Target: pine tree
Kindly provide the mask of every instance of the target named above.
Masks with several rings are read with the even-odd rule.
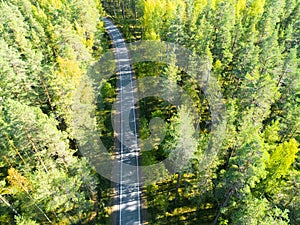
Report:
[[[57,123],[54,119],[50,119],[37,108],[32,108],[13,101],[8,101],[4,109],[6,125],[5,131],[12,139],[6,144],[6,152],[2,153],[7,157],[10,168],[6,179],[10,182],[8,189],[15,193],[15,200],[24,215],[29,216],[37,221],[44,221],[44,219],[51,221],[57,221],[65,219],[72,221],[81,221],[81,213],[91,211],[93,204],[88,203],[87,199],[91,200],[95,194],[95,186],[97,182],[94,182],[90,171],[82,169],[87,166],[83,160],[79,160],[72,155],[75,153],[68,148],[66,137],[56,129]],[[18,154],[10,148],[8,146],[13,146],[18,150]],[[15,162],[10,159],[14,154],[17,159]],[[32,173],[32,167],[36,168],[36,172]],[[23,171],[24,176],[18,172],[18,170]],[[57,189],[58,186],[63,186],[63,188]],[[24,204],[25,199],[29,204]],[[39,217],[42,213],[43,218]],[[23,156],[19,159],[21,153]]]

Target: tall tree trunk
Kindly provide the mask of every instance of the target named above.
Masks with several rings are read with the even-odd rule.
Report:
[[[5,135],[6,139],[11,147],[13,148],[11,149],[14,149],[17,154],[23,162],[25,165],[25,161],[21,154],[20,154],[18,149],[14,144],[12,140],[11,141],[7,133],[3,134]]]
[[[55,111],[54,110],[52,102],[51,96],[49,92],[49,90],[46,84],[42,75],[40,73],[39,78],[40,76],[40,80],[43,86],[44,91],[46,95],[49,106],[51,110],[51,111]]]
[[[21,216],[17,211],[4,197],[4,195],[3,197],[0,193],[0,200],[5,204],[11,209],[12,209],[12,210],[16,215],[20,217]]]
[[[48,171],[42,159],[38,154],[38,150],[36,146],[35,145],[35,144],[32,139],[32,137],[28,134],[27,133],[27,137],[36,154],[37,154],[38,159],[43,167],[46,173],[48,173]]]
[[[221,206],[214,220],[212,225],[216,225],[221,214],[221,209],[227,205],[230,198],[234,193],[235,191],[235,185],[233,185],[230,189],[228,194],[224,202]]]
[[[176,193],[174,203],[175,207],[176,206],[179,196],[179,191],[178,193],[180,179],[181,175],[180,173],[177,173],[177,177],[176,188]]]
[[[125,18],[125,5],[124,0],[122,0],[122,6],[121,4],[122,10],[122,17],[124,21]]]

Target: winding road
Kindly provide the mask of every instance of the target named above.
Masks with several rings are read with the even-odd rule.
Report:
[[[138,225],[142,224],[141,213],[142,209],[139,167],[139,147],[137,137],[137,115],[135,107],[135,89],[133,81],[133,73],[129,53],[124,40],[120,32],[110,19],[104,17],[105,27],[112,41],[114,49],[114,55],[116,60],[117,66],[116,66],[118,78],[118,95],[116,107],[117,118],[115,131],[117,138],[117,148],[119,151],[117,157],[120,163],[119,167],[115,169],[115,173],[119,173],[120,180],[116,192],[116,201],[119,207],[115,207],[117,212],[114,224],[125,225]],[[135,170],[130,170],[124,169],[124,164],[132,165]]]

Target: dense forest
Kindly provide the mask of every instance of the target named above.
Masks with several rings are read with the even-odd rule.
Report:
[[[191,96],[200,116],[200,131],[195,133],[194,118],[190,117],[188,109],[173,110],[167,102],[155,97],[141,100],[139,105],[140,133],[141,138],[148,138],[151,132],[148,127],[150,119],[158,116],[164,119],[167,125],[167,134],[163,141],[151,151],[141,152],[144,165],[153,164],[166,158],[172,149],[181,141],[182,150],[194,152],[195,157],[180,173],[167,175],[156,183],[145,187],[145,193],[147,204],[147,218],[150,224],[300,224],[299,178],[300,104],[299,48],[300,28],[300,2],[296,0],[228,0],[155,0],[133,1],[103,1],[103,6],[119,25],[128,42],[138,40],[156,40],[172,42],[188,48],[201,57],[208,58],[214,75],[221,87],[226,106],[226,136],[215,163],[204,170],[199,165],[203,151],[207,148],[210,132],[211,119],[210,108],[205,96],[193,78],[174,66],[155,62],[135,63],[134,68],[138,79],[148,76],[162,76],[174,80]],[[150,171],[162,177],[165,170],[162,167],[160,171]]]
[[[100,3],[96,1],[75,0],[70,1],[56,0],[50,1],[10,0],[0,2],[0,52],[0,108],[0,152],[1,156],[0,165],[0,196],[1,200],[0,209],[0,224],[21,224],[25,225],[42,224],[91,224],[97,222],[103,224],[102,220],[106,218],[107,212],[104,208],[105,197],[101,193],[101,179],[91,167],[85,158],[81,157],[78,151],[72,128],[72,120],[73,116],[72,107],[74,93],[90,64],[99,58],[103,50],[103,23],[101,19],[104,14]]]
[[[73,121],[76,115],[73,106],[75,93],[91,68],[109,48],[109,38],[104,29],[103,17],[108,16],[117,24],[127,41],[152,40],[172,42],[180,45],[206,60],[221,89],[226,107],[226,134],[214,162],[204,169],[199,164],[210,139],[212,122],[209,101],[193,77],[176,67],[175,63],[141,62],[133,64],[136,78],[153,77],[164,77],[174,81],[190,95],[199,117],[193,118],[185,106],[177,109],[162,99],[155,97],[146,98],[139,101],[139,137],[147,139],[153,130],[148,128],[152,117],[162,117],[166,126],[166,136],[150,151],[141,151],[142,165],[150,165],[166,159],[178,143],[186,151],[193,153],[192,159],[177,173],[172,173],[163,167],[158,171],[149,171],[158,175],[157,182],[143,186],[146,209],[145,221],[149,224],[251,224],[255,225],[300,224],[300,155],[299,151],[300,137],[300,50],[300,0],[102,0],[9,0],[0,2],[0,156],[0,224],[34,225],[41,224],[110,224],[112,184],[96,172],[92,164],[80,153]],[[111,108],[116,96],[116,75],[104,82],[95,102],[86,99],[96,110],[96,126],[104,144],[112,153],[115,148],[114,134],[111,122]],[[93,95],[92,90],[86,89],[86,96]],[[194,126],[199,123],[199,130]]]

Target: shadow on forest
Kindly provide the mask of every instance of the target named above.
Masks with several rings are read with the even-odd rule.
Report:
[[[179,195],[177,200],[176,197],[176,179],[173,177],[162,182],[158,182],[155,184],[147,186],[146,190],[147,202],[147,218],[150,224],[168,224],[185,225],[189,224],[194,225],[194,224],[211,225],[215,216],[217,211],[213,204],[200,204],[203,202],[210,202],[202,199],[209,198],[208,194],[198,188],[196,184],[195,175],[191,174],[184,174],[180,182],[178,190]]]

